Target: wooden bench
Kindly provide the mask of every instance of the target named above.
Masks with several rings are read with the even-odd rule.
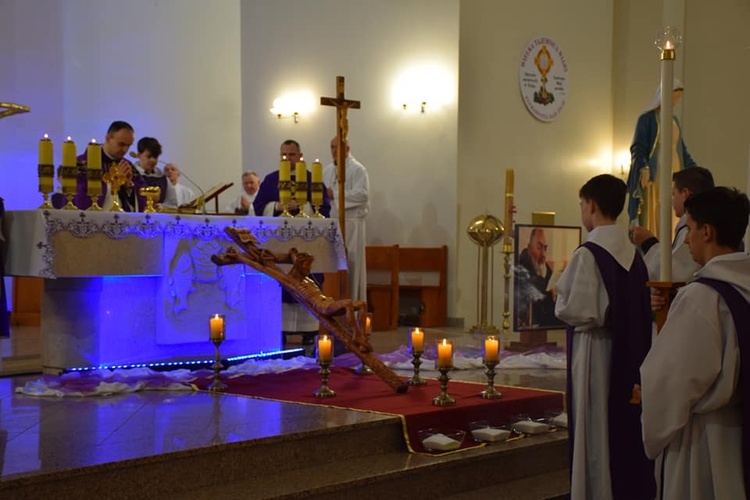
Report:
[[[446,326],[447,318],[447,246],[434,248],[392,246],[366,246],[366,254],[368,277],[368,305],[373,315],[373,331],[395,330],[398,325],[399,303],[405,300],[412,299],[421,305],[421,311],[419,315],[419,326],[426,327]]]

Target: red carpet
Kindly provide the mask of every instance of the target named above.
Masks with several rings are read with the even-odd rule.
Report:
[[[484,420],[493,425],[507,423],[516,415],[525,414],[533,418],[539,418],[550,412],[563,410],[563,393],[504,386],[496,386],[504,397],[496,400],[483,400],[479,395],[485,385],[450,380],[447,393],[456,400],[455,406],[441,407],[432,404],[432,399],[440,394],[440,386],[437,380],[429,379],[426,386],[410,387],[406,394],[397,394],[375,375],[365,376],[357,375],[348,369],[333,366],[327,385],[336,392],[336,397],[321,399],[313,396],[313,392],[320,387],[320,377],[317,370],[294,370],[278,374],[246,375],[235,378],[222,377],[222,381],[228,385],[228,393],[288,402],[325,405],[339,408],[363,410],[402,416],[410,450],[417,452],[425,452],[418,437],[418,431],[426,428],[460,429],[468,432],[462,448],[478,445],[469,438],[469,422]],[[210,380],[205,380],[197,386],[203,389],[209,385]]]

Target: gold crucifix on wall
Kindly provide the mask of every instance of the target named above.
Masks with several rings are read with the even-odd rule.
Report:
[[[30,111],[30,107],[18,104],[6,102],[0,102],[0,119],[10,115],[28,112]]]

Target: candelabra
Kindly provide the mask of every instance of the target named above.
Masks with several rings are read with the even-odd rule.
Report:
[[[489,361],[485,360],[484,365],[485,363],[486,370],[485,374],[486,374],[488,382],[487,388],[482,391],[479,395],[484,399],[498,399],[502,397],[502,394],[494,388],[495,368],[499,362],[495,361]]]

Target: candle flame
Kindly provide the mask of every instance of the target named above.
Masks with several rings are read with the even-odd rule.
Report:
[[[672,49],[673,47],[672,43],[669,41],[667,41],[665,47],[667,49]]]
[[[285,161],[287,160],[287,156],[286,155],[282,155],[282,160]]]
[[[217,314],[215,314],[214,319],[218,320],[219,319],[219,315]]]
[[[95,144],[97,143],[96,139],[92,138],[90,142],[90,144]]]
[[[443,339],[442,343],[444,346],[447,345],[447,339]]]
[[[320,163],[320,160],[317,158],[316,158],[314,163]]]
[[[47,133],[44,134],[44,139],[47,140],[49,139],[49,137]]]

